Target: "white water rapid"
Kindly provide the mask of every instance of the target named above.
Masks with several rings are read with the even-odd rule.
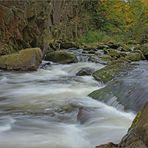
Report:
[[[112,107],[86,96],[91,92],[104,86],[102,84],[97,82],[90,76],[76,76],[76,74],[81,68],[88,67],[97,69],[102,68],[102,65],[88,62],[82,62],[73,64],[65,65],[52,64],[45,69],[40,69],[35,72],[20,73],[16,72],[0,72],[0,148],[95,148],[95,146],[104,143],[113,142],[118,143],[126,132],[135,116],[131,113],[122,112]]]

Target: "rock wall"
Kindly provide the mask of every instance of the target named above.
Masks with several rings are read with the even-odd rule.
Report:
[[[76,1],[70,0],[28,0],[24,1],[16,0],[1,0],[0,3],[0,55],[9,54],[24,48],[37,47],[44,49],[48,47],[48,43],[56,39],[67,39],[72,40],[84,32],[84,29],[80,23],[81,18],[80,17],[83,5],[81,0],[74,0]]]

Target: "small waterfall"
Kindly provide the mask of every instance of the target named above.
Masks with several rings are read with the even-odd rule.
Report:
[[[70,49],[66,51],[71,52],[75,54],[77,58],[78,62],[88,62],[90,55],[91,54],[84,53],[83,49],[78,49],[76,50]]]
[[[89,57],[86,53],[86,55],[82,54],[80,54],[76,55],[76,56],[78,60],[78,62],[88,62]]]
[[[113,96],[115,97],[113,97],[107,100],[109,101],[105,102],[110,106],[112,106],[119,110],[124,111],[124,106],[117,101],[117,97]]]

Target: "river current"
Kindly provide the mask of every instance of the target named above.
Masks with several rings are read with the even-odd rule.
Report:
[[[76,76],[76,73],[83,68],[88,67],[96,69],[100,69],[104,65],[87,62],[79,62],[81,63],[67,64],[69,65],[52,64],[46,67],[46,69],[38,69],[38,71],[34,72],[0,72],[0,148],[93,148],[97,145],[110,142],[118,143],[126,133],[134,118],[134,114],[125,112],[117,109],[116,108],[95,100],[87,96],[88,94],[97,89],[104,87],[104,85],[94,80],[92,76]]]

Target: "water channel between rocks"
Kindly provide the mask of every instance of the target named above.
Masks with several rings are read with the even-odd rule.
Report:
[[[97,69],[102,68],[102,65],[89,62],[82,62],[78,63],[65,65],[52,64],[44,69],[39,69],[35,72],[22,73],[14,72],[0,72],[0,148],[93,148],[99,144],[110,142],[118,143],[127,131],[134,117],[134,114],[124,112],[95,100],[87,96],[88,94],[97,89],[103,87],[103,84],[96,81],[90,76],[76,76],[76,73],[84,67],[89,67]]]

